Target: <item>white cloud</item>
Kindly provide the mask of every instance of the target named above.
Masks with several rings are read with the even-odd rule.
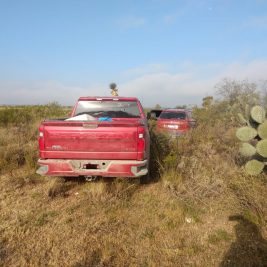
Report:
[[[267,79],[267,60],[255,60],[248,63],[244,63],[236,62],[228,65],[221,71],[220,76],[221,77],[229,77],[233,79],[241,80],[243,79],[254,80]]]
[[[171,72],[166,65],[154,64],[139,67],[124,71],[119,77],[124,77],[124,82],[118,83],[119,94],[123,96],[135,96],[141,99],[144,106],[153,106],[158,103],[164,106],[171,107],[180,104],[199,104],[204,96],[214,93],[214,86],[225,77],[237,80],[245,80],[254,81],[267,80],[267,60],[257,60],[246,63],[235,62],[227,65],[218,64],[200,65],[190,63],[182,64],[174,69],[177,70]],[[56,101],[62,104],[73,105],[76,100],[79,96],[94,95],[109,95],[110,91],[107,84],[99,83],[93,84],[83,87],[65,85],[61,83],[52,81],[44,82],[8,82],[0,81],[0,104],[41,104]]]
[[[118,24],[120,28],[124,30],[134,28],[139,28],[145,25],[146,21],[145,19],[141,17],[131,16],[125,16],[127,17],[123,17],[117,20],[117,24]]]
[[[99,84],[92,84],[85,88],[73,86],[68,86],[58,82],[53,81],[35,82],[30,81],[12,82],[0,82],[0,104],[44,104],[55,101],[65,105],[73,105],[76,99],[81,96],[94,95],[102,95],[104,91],[103,85]]]
[[[123,77],[130,79],[130,78],[142,75],[145,73],[147,74],[150,73],[158,73],[163,72],[167,70],[167,65],[158,63],[152,63],[154,64],[150,64],[129,69],[126,70],[122,73]]]
[[[185,15],[186,11],[187,7],[188,9],[187,5],[186,5],[182,7],[181,6],[179,10],[173,11],[172,12],[167,14],[163,16],[163,22],[168,25],[169,24],[174,24],[178,19],[184,15]]]
[[[167,24],[173,24],[176,20],[179,15],[180,14],[167,14],[169,15],[165,15],[163,18],[163,22]]]
[[[244,24],[245,27],[261,28],[266,29],[267,27],[267,15],[263,16],[254,17],[245,21]]]
[[[142,99],[146,106],[152,106],[159,103],[165,106],[174,106],[178,104],[197,104],[201,103],[202,98],[210,94],[214,94],[214,86],[224,78],[228,78],[238,80],[245,80],[254,81],[267,80],[267,60],[257,60],[247,63],[234,63],[226,65],[217,64],[205,65],[203,66],[199,65],[185,64],[184,69],[174,73],[167,72],[149,73],[145,73],[121,85],[126,94],[131,95],[136,95],[141,99]]]

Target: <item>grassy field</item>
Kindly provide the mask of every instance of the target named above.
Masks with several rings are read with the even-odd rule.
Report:
[[[235,120],[236,109],[243,108],[224,99],[204,108],[198,108],[194,110],[198,123],[197,128],[177,140],[171,141],[166,137],[155,132],[151,122],[152,154],[152,182],[141,186],[137,181],[123,179],[105,180],[89,183],[82,180],[42,177],[35,174],[38,148],[37,143],[38,125],[43,118],[52,117],[66,117],[69,111],[55,104],[21,108],[12,107],[0,109],[0,266],[69,266],[73,267],[98,266],[257,266],[267,266],[267,179],[265,173],[255,177],[248,176],[243,172],[242,165],[243,161],[238,154],[238,143],[235,137],[235,130],[239,123]]]

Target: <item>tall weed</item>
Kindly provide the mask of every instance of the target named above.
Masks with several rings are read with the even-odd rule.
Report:
[[[38,126],[42,120],[47,118],[66,117],[69,110],[66,108],[62,107],[56,103],[49,103],[51,104],[40,106],[30,106],[8,107],[4,107],[0,109],[0,148],[1,146],[0,155],[0,173],[11,172],[22,166],[26,168],[29,173],[33,173],[35,171],[38,155],[38,146],[37,142],[38,134]]]

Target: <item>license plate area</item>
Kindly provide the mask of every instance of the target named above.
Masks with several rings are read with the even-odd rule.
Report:
[[[86,163],[88,164],[83,164],[82,169],[92,170],[92,169],[96,170],[94,169],[99,169],[99,167],[100,169],[99,164],[98,164]]]
[[[176,129],[174,130],[179,129],[179,126],[177,125],[167,124],[166,126],[165,124],[165,128],[172,129]]]
[[[71,160],[68,162],[72,165],[73,169],[79,170],[81,171],[96,170],[100,170],[98,171],[104,170],[108,168],[110,164],[110,161],[104,160]]]

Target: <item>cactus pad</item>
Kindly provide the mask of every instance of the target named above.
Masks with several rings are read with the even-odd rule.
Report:
[[[256,154],[256,148],[250,144],[248,143],[242,143],[239,149],[240,154],[245,157],[250,157]]]
[[[241,124],[247,125],[248,123],[248,122],[241,113],[236,114],[238,115],[239,120]]]
[[[262,123],[264,122],[266,113],[263,107],[259,106],[254,106],[251,110],[250,114],[252,119],[256,122],[258,123]]]
[[[251,160],[246,163],[245,168],[246,172],[251,175],[257,175],[261,173],[264,168],[265,164],[264,163],[254,159],[255,160]]]
[[[259,141],[256,146],[256,147],[258,154],[262,156],[263,157],[267,157],[267,139],[265,139],[260,141]]]
[[[246,127],[242,127],[237,130],[236,134],[237,138],[241,141],[246,142],[251,140],[257,136],[257,132],[254,128],[247,126]]]
[[[250,117],[250,108],[248,104],[246,104],[245,107],[245,116],[246,118]]]
[[[267,121],[265,121],[265,122],[259,125],[258,130],[258,135],[259,135],[261,139],[267,139]]]
[[[251,175],[255,175],[260,174],[263,170],[265,165],[267,165],[267,127],[266,112],[264,108],[259,105],[252,107],[249,114],[249,106],[246,104],[245,109],[246,117],[239,113],[237,114],[239,121],[244,125],[246,121],[246,126],[239,128],[236,132],[236,136],[242,143],[239,148],[239,152],[243,157],[250,158],[255,158],[252,160],[250,160],[246,163],[245,168],[246,172]],[[248,120],[244,119],[248,117]]]

